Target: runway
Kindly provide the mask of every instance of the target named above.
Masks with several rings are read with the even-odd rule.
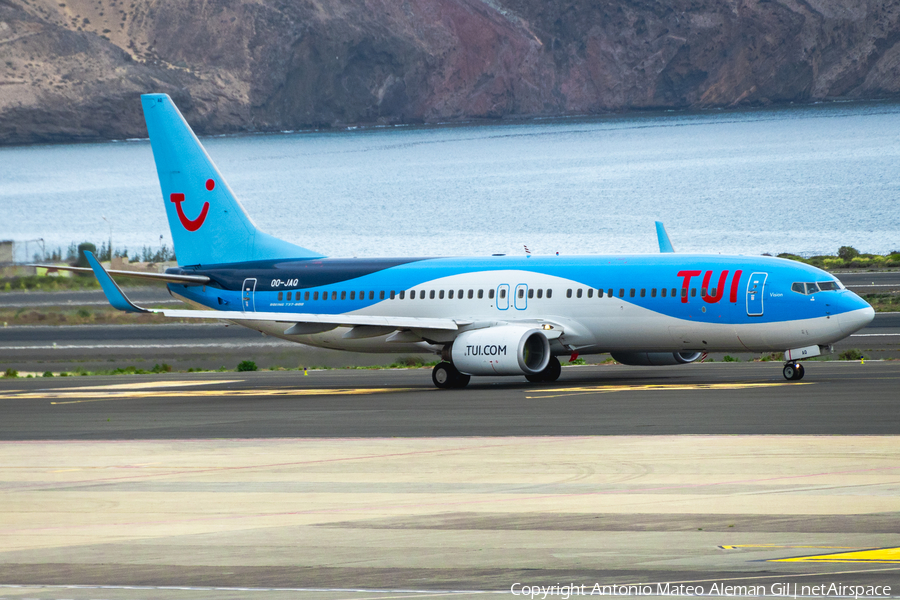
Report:
[[[301,598],[319,600],[437,597],[482,598],[488,593],[513,597],[512,586],[597,585],[647,584],[654,593],[690,585],[712,595],[728,586],[744,586],[745,593],[771,595],[785,585],[893,586],[887,595],[896,597],[900,586],[900,413],[896,409],[900,362],[809,363],[802,382],[784,382],[779,363],[717,363],[658,368],[599,366],[565,368],[558,383],[540,387],[505,378],[487,378],[464,390],[433,390],[428,370],[275,372],[0,380],[0,598],[89,599]]]

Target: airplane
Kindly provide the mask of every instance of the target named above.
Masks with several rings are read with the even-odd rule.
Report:
[[[442,359],[432,370],[432,381],[437,388],[464,388],[473,376],[523,376],[532,383],[553,383],[561,374],[560,355],[608,353],[620,364],[645,366],[689,364],[708,352],[784,352],[783,377],[794,382],[805,376],[802,361],[831,351],[831,345],[871,323],[875,310],[825,270],[775,257],[676,253],[662,223],[656,223],[660,254],[572,256],[542,255],[418,258],[330,258],[264,233],[256,227],[168,94],[147,94],[140,97],[179,267],[145,276],[165,281],[171,294],[199,310],[145,309],[132,303],[91,253],[86,256],[111,305],[124,311],[154,313],[173,318],[226,320],[289,341],[320,347],[360,352],[433,353]]]

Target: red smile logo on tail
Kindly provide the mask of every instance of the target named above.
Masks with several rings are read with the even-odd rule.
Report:
[[[184,193],[172,193],[170,196],[170,201],[176,204],[176,208],[179,219],[184,228],[191,232],[197,231],[203,224],[208,213],[209,206],[209,202],[205,202],[198,217],[192,220],[187,217],[183,211],[182,203],[185,199]],[[207,190],[213,190],[215,186],[214,180],[210,179],[206,183]]]

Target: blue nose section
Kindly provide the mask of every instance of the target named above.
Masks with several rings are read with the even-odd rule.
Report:
[[[854,293],[850,292],[845,292],[840,302],[841,312],[838,316],[838,321],[842,331],[845,335],[849,335],[867,326],[874,320],[875,312],[873,308],[864,300]]]

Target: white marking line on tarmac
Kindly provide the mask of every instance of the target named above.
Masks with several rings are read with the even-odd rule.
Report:
[[[849,337],[885,337],[900,336],[900,333],[888,333],[884,334],[853,334]]]
[[[401,594],[405,597],[412,595],[423,595],[428,596],[470,594],[510,594],[510,590],[438,590],[355,588],[318,588],[262,587],[258,588],[244,587],[194,586],[136,586],[94,585],[60,585],[0,584],[0,589],[4,589],[91,590],[184,591],[219,591],[242,592],[296,592],[319,593],[334,593]]]
[[[282,340],[273,340],[268,342],[225,343],[213,342],[202,344],[110,344],[84,345],[40,345],[18,346],[6,346],[0,345],[0,351],[7,350],[44,350],[91,349],[160,349],[183,348],[235,348],[284,346],[295,347],[295,343]]]

